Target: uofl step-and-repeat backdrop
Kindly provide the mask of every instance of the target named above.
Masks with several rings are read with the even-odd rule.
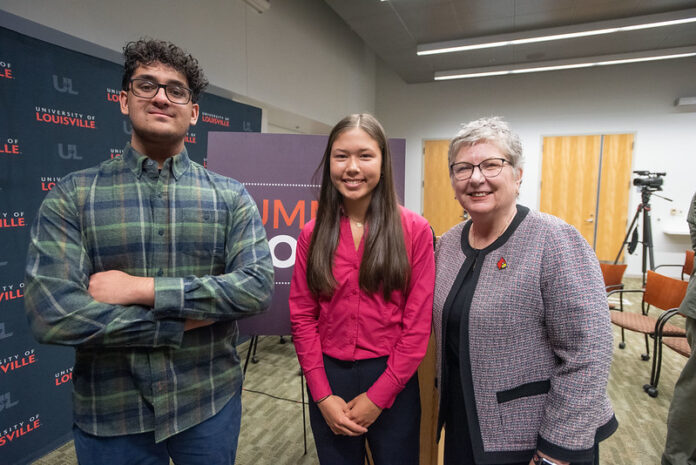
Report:
[[[69,439],[72,422],[71,404],[73,349],[38,344],[30,333],[24,311],[24,268],[30,226],[44,196],[63,175],[121,155],[124,145],[130,140],[131,124],[120,113],[118,99],[123,67],[111,62],[71,51],[0,27],[0,464],[24,464],[43,454]],[[191,159],[206,165],[208,131],[260,132],[262,110],[206,93],[200,100],[201,113],[198,124],[190,130],[185,140]]]

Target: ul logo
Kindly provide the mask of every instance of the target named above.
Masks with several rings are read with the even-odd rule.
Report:
[[[11,396],[10,392],[7,392],[3,394],[0,394],[0,411],[8,409],[18,405],[19,401],[12,402],[11,400]]]
[[[123,123],[123,130],[126,135],[131,135],[132,131],[132,127],[130,123],[128,121],[124,120]]]
[[[244,132],[252,132],[251,123],[250,121],[243,121],[242,128]]]
[[[0,322],[0,340],[8,338],[12,336],[14,332],[10,332],[6,331],[4,322]]]
[[[77,145],[73,144],[66,144],[58,143],[58,153],[60,158],[68,160],[71,159],[76,160],[80,160],[83,158],[77,155]]]
[[[72,95],[77,95],[80,93],[73,89],[72,78],[62,77],[62,83],[59,83],[59,76],[53,74],[53,86],[58,92],[71,94]]]

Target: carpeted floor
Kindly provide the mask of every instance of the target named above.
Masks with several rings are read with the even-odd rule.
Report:
[[[280,344],[277,336],[260,337],[257,354],[258,363],[249,365],[243,393],[243,416],[236,465],[306,465],[318,463],[307,418],[307,455],[304,455],[301,398],[301,381],[297,360],[291,343]],[[666,348],[658,398],[652,398],[643,392],[642,385],[649,380],[650,362],[640,361],[640,354],[644,349],[642,336],[628,332],[626,350],[615,350],[609,385],[609,391],[620,426],[617,432],[600,446],[602,465],[659,465],[666,432],[666,417],[674,385],[686,359]],[[67,444],[34,463],[36,465],[73,465],[77,463],[72,442]],[[615,348],[620,340],[620,331],[614,327]],[[641,311],[636,303],[629,305],[632,311]],[[240,354],[246,355],[246,343],[240,346]],[[635,288],[638,284],[632,281],[627,286]]]

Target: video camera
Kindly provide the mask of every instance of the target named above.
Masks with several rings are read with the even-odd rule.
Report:
[[[664,172],[636,171],[632,171],[640,177],[633,178],[633,186],[640,186],[644,189],[652,191],[661,191],[664,180],[663,177],[667,174]]]

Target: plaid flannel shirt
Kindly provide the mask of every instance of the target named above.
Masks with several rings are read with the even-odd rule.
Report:
[[[160,172],[156,163],[127,145],[123,156],[63,177],[46,197],[33,224],[27,262],[25,302],[30,325],[39,342],[75,346],[76,358],[73,374],[74,422],[85,432],[99,436],[112,436],[154,431],[157,443],[215,415],[239,390],[242,378],[236,347],[237,319],[262,312],[270,303],[273,286],[273,267],[264,229],[254,201],[239,182],[210,172],[188,158],[186,150],[165,162]],[[108,270],[119,270],[135,276],[155,277],[155,307],[109,305],[92,299],[87,291],[91,274]],[[184,332],[184,319],[215,319],[212,325]]]

